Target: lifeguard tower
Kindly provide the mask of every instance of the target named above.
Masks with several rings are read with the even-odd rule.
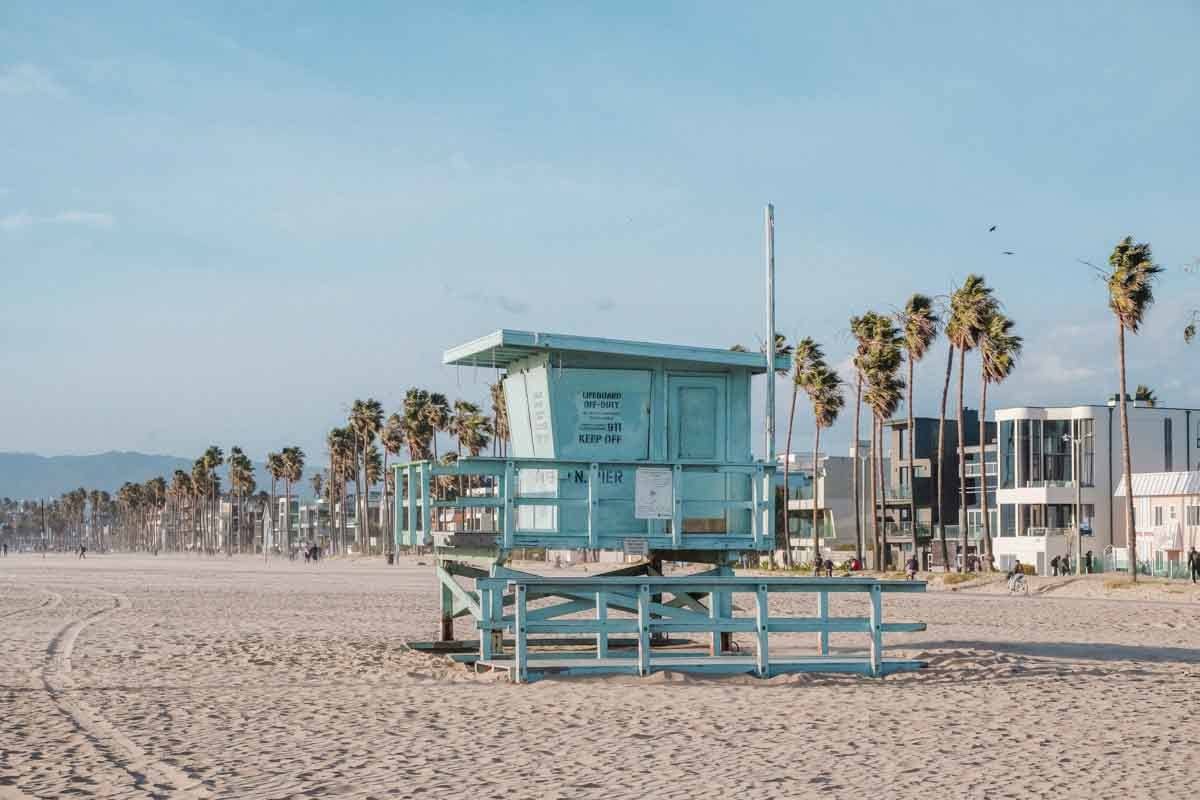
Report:
[[[650,672],[661,669],[770,674],[799,671],[852,671],[875,675],[922,666],[917,662],[882,659],[881,633],[924,629],[920,623],[882,623],[881,593],[924,590],[924,583],[852,578],[736,577],[731,566],[745,553],[757,557],[775,547],[774,463],[754,459],[751,444],[751,378],[767,371],[767,359],[759,353],[521,331],[501,330],[445,352],[444,364],[502,370],[512,452],[505,457],[465,457],[450,465],[420,462],[397,465],[397,544],[432,547],[441,589],[441,641],[455,642],[455,619],[470,617],[479,634],[478,650],[459,659],[513,671],[518,681],[549,672]],[[535,575],[509,568],[512,552],[524,548],[617,551],[642,558],[635,564],[584,578]],[[819,605],[813,618],[770,618],[766,598],[772,592],[814,592]],[[780,631],[818,633],[818,651],[814,656],[769,658],[767,634]],[[871,613],[863,618],[829,617],[829,593],[869,594]],[[861,632],[869,635],[868,652],[858,657],[829,655],[829,632]],[[703,633],[706,652],[661,646],[672,634]],[[688,576],[663,577],[663,561],[705,564],[709,569]],[[735,632],[756,634],[755,655],[741,654],[730,640]],[[734,593],[753,595],[755,613],[737,617]],[[439,479],[457,484],[453,499],[437,498]],[[774,367],[787,369],[789,359],[778,356]],[[589,650],[561,649],[588,643]]]
[[[883,593],[924,591],[924,582],[850,578],[736,576],[732,567],[742,555],[770,552],[775,542],[774,381],[766,380],[766,460],[755,460],[751,445],[751,381],[754,376],[791,368],[788,358],[732,350],[503,330],[445,352],[444,364],[502,371],[512,452],[502,458],[468,457],[449,464],[417,462],[395,466],[397,509],[395,539],[398,545],[432,547],[440,586],[441,638],[429,648],[449,652],[465,649],[455,638],[455,619],[471,617],[479,642],[452,656],[485,668],[508,670],[519,683],[549,673],[630,672],[641,675],[665,669],[718,673],[854,672],[876,676],[925,666],[919,661],[882,658],[883,633],[924,630],[923,623],[883,623]],[[510,567],[512,553],[521,548],[611,550],[639,558],[637,563],[595,575],[565,577],[521,572]],[[818,601],[812,617],[772,617],[768,606],[770,592],[810,592]],[[768,343],[775,343],[773,207],[765,208]],[[816,633],[816,653],[771,652],[770,633]],[[867,616],[830,616],[830,595],[867,594]],[[830,633],[865,633],[866,650],[831,654]],[[663,561],[684,561],[708,567],[691,575],[663,576]],[[676,634],[701,634],[703,646],[666,646]],[[743,653],[733,635],[751,634],[754,654]],[[734,604],[735,595],[752,597],[752,614]]]

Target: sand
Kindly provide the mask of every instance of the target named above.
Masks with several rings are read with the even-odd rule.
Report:
[[[926,633],[889,636],[889,654],[923,654],[931,669],[876,681],[843,676],[703,679],[671,674],[646,678],[554,679],[519,687],[406,649],[404,641],[433,638],[436,595],[431,568],[408,561],[390,568],[378,562],[272,563],[243,559],[95,556],[85,560],[21,555],[0,560],[0,798],[93,797],[752,798],[843,797],[1032,798],[1178,797],[1190,794],[1200,774],[1200,594],[1182,584],[1105,591],[1103,577],[1037,580],[1030,598],[1007,597],[996,583],[887,599],[886,618],[924,620]]]

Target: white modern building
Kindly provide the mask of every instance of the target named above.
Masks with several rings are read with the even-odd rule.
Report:
[[[1106,405],[1004,408],[996,411],[999,471],[995,492],[1000,521],[995,530],[994,548],[998,567],[1005,568],[1016,558],[1035,566],[1040,574],[1048,574],[1051,558],[1089,550],[1099,559],[1107,548],[1125,546],[1124,518],[1113,496],[1122,475],[1120,411],[1114,400]],[[1128,401],[1132,472],[1190,471],[1200,450],[1200,410],[1149,406],[1141,402]],[[1075,545],[1076,520],[1085,534],[1082,546]]]

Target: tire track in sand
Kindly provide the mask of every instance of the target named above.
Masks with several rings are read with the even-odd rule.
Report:
[[[37,590],[49,596],[45,600],[36,606],[24,607],[8,610],[0,613],[0,619],[23,613],[51,610],[61,604],[63,598],[59,594],[39,586]]]
[[[58,709],[69,718],[81,735],[107,760],[132,778],[135,786],[153,797],[208,798],[212,795],[201,783],[184,772],[149,755],[95,710],[78,698],[72,676],[72,657],[78,636],[86,627],[99,618],[128,607],[130,601],[122,595],[91,589],[112,599],[113,605],[69,622],[58,630],[47,646],[46,659],[40,675],[43,686]]]

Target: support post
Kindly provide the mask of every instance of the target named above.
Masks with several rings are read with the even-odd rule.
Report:
[[[677,549],[682,547],[683,512],[682,507],[682,465],[677,463],[673,467],[672,498],[672,518],[671,522],[672,544]]]
[[[528,649],[526,635],[526,619],[527,615],[526,596],[526,587],[519,583],[514,586],[515,598],[514,618],[515,640],[515,655],[516,683],[527,683],[528,675]]]
[[[480,648],[480,659],[484,661],[490,660],[493,656],[493,640],[491,627],[493,606],[491,598],[492,590],[479,585],[478,590],[479,604],[481,613],[479,634]]]
[[[598,498],[597,494],[599,481],[598,475],[600,466],[596,463],[591,463],[589,467],[587,489],[587,529],[588,547],[593,550],[598,548],[598,534],[596,518],[598,503]]]
[[[598,659],[603,659],[608,657],[608,642],[607,631],[605,627],[607,623],[607,593],[603,590],[595,592],[596,602],[596,618],[600,625],[600,629],[597,633],[597,638],[596,642]]]
[[[709,596],[709,617],[714,623],[720,618],[722,590],[714,589]],[[711,633],[710,652],[710,656],[718,656],[722,655],[725,634],[715,630]]]
[[[439,641],[446,642],[454,641],[454,595],[451,589],[445,584],[445,580],[453,580],[448,575],[440,578],[439,584],[440,588],[440,636]]]
[[[514,498],[516,494],[516,488],[514,484],[517,472],[512,461],[507,461],[505,467],[503,492],[504,500],[502,527],[502,546],[505,551],[512,550],[515,524],[514,515]]]
[[[651,658],[650,618],[649,613],[650,593],[649,584],[641,584],[639,587],[637,603],[638,617],[638,675],[643,676],[650,674]]]
[[[410,538],[410,544],[419,547],[423,544],[417,537],[417,497],[416,468],[414,464],[410,463],[407,468],[408,495],[407,500],[407,532]]]
[[[874,677],[882,677],[882,592],[880,584],[876,582],[871,586],[870,595],[871,604],[870,611],[871,643],[870,656],[871,660],[870,667],[870,674]]]
[[[759,584],[756,593],[756,630],[757,636],[756,659],[756,671],[759,677],[769,677],[768,622],[769,618],[768,599],[769,595],[766,584]]]
[[[818,594],[818,615],[822,624],[822,628],[818,637],[818,647],[819,655],[825,656],[829,655],[829,631],[828,627],[829,619],[829,599],[828,592],[821,590]]]

